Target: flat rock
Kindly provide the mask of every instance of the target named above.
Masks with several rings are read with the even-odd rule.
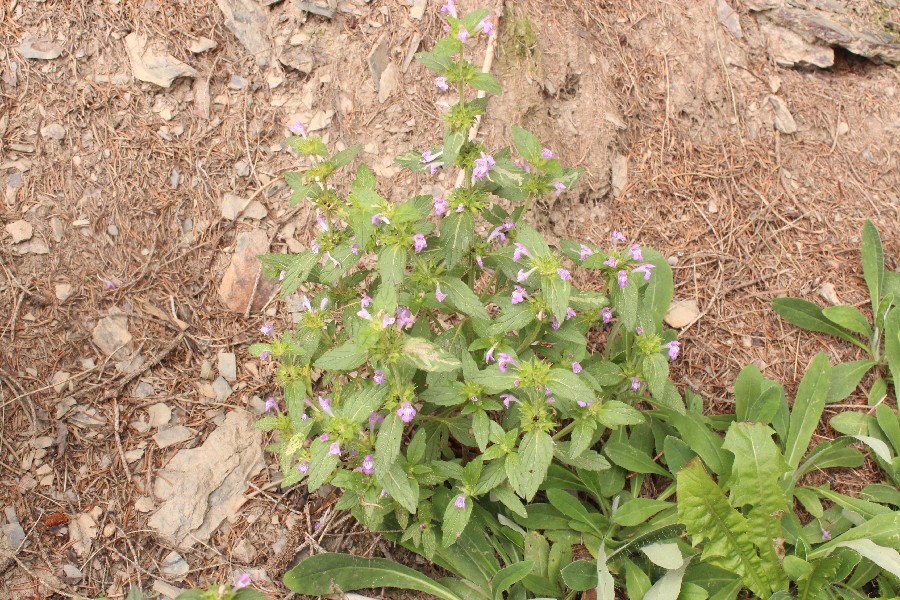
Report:
[[[218,402],[223,402],[231,395],[233,391],[227,380],[221,375],[212,383],[212,389],[215,395],[215,400]]]
[[[147,523],[168,543],[180,549],[192,548],[198,541],[205,542],[224,519],[233,517],[246,500],[244,493],[248,481],[265,467],[262,448],[262,432],[253,427],[253,417],[241,410],[229,413],[220,427],[213,431],[200,447],[179,451],[158,474],[154,482],[153,494],[163,503]]]
[[[421,20],[424,15],[426,8],[427,4],[427,0],[413,0],[412,5],[410,9],[410,17],[415,20]]]
[[[776,130],[786,134],[794,134],[797,130],[797,125],[782,99],[774,95],[770,95],[766,98],[773,107],[774,115],[774,123]]]
[[[140,448],[136,448],[125,452],[125,459],[128,463],[132,463],[137,461],[141,459],[144,454],[144,450]]]
[[[33,232],[33,227],[28,221],[22,220],[17,220],[6,225],[5,228],[6,232],[11,236],[13,243],[19,243],[31,239]]]
[[[60,303],[64,302],[71,296],[74,291],[74,287],[70,284],[65,283],[55,284],[55,295]]]
[[[221,301],[230,311],[241,314],[258,310],[270,299],[277,285],[277,281],[266,279],[261,272],[261,264],[257,256],[269,252],[269,241],[266,232],[259,229],[241,233],[237,238],[235,252],[224,274],[218,290]]]
[[[768,50],[776,64],[784,67],[811,66],[826,68],[833,66],[834,62],[834,50],[826,45],[809,42],[792,30],[776,25],[767,20],[761,20],[760,29],[766,38]]]
[[[842,304],[836,293],[834,285],[828,281],[826,283],[822,284],[818,291],[819,295],[830,304],[836,306]]]
[[[738,13],[724,0],[717,0],[716,5],[717,16],[719,20],[732,34],[736,38],[740,40],[743,36]]]
[[[16,251],[20,254],[29,254],[44,255],[49,253],[49,248],[47,244],[44,240],[38,238],[34,238],[20,243],[15,246]]]
[[[93,342],[104,354],[112,356],[116,360],[124,360],[130,353],[130,346],[133,338],[127,327],[127,317],[123,315],[110,315],[99,320],[92,333]]]
[[[135,509],[139,512],[143,513],[147,513],[152,511],[156,508],[155,504],[151,498],[146,496],[138,498],[135,502]]]
[[[16,49],[22,56],[28,59],[45,60],[51,60],[59,57],[63,50],[62,46],[53,42],[40,39],[31,35],[26,35],[20,44]]]
[[[375,88],[376,92],[380,92],[380,84],[382,75],[390,62],[390,55],[387,34],[382,34],[367,56],[367,61]]]
[[[136,79],[154,84],[163,87],[168,88],[177,77],[196,77],[198,74],[196,70],[166,53],[156,44],[148,45],[147,37],[132,31],[125,39],[126,50],[130,59],[133,75]]]
[[[242,564],[252,564],[260,552],[247,539],[243,538],[231,549],[231,555],[232,559]]]
[[[155,394],[155,390],[151,384],[147,382],[141,381],[134,388],[132,393],[133,397],[138,398],[146,398]]]
[[[234,353],[220,352],[217,356],[219,374],[229,383],[235,381],[237,377],[237,371],[236,356]]]
[[[303,75],[310,75],[317,66],[316,56],[302,46],[293,46],[285,49],[279,56],[279,62],[286,67],[294,70]]]
[[[195,434],[189,429],[181,424],[158,431],[159,432],[152,437],[160,449],[176,444],[184,442],[193,438]]]
[[[63,125],[56,123],[51,123],[41,128],[40,132],[42,137],[51,139],[60,140],[64,139],[66,134],[66,130]]]
[[[234,168],[235,173],[240,177],[248,177],[250,173],[250,165],[246,161],[240,160],[235,163]]]
[[[93,541],[97,536],[99,532],[98,526],[93,516],[89,513],[85,512],[77,515],[70,519],[68,526],[69,536],[69,540],[73,548],[78,556],[85,557],[91,552]]]
[[[171,419],[172,413],[171,408],[164,403],[157,403],[148,407],[149,423],[150,427],[159,427],[168,424]]]
[[[698,319],[700,315],[700,311],[697,302],[692,299],[687,300],[674,301],[670,306],[664,318],[665,322],[670,326],[674,328],[682,328],[692,323]]]
[[[69,380],[71,376],[71,372],[61,371],[56,371],[52,377],[50,383],[56,393],[59,394],[63,393],[69,386]]]
[[[160,573],[170,578],[177,579],[183,579],[190,569],[186,560],[177,552],[173,550],[164,557],[160,565]]]
[[[258,201],[253,200],[248,203],[246,199],[240,197],[229,193],[223,195],[221,207],[221,213],[223,218],[230,220],[238,219],[238,214],[243,217],[255,220],[260,220],[264,218],[268,215],[268,211],[264,205]],[[240,211],[243,207],[243,212]]]
[[[83,573],[78,567],[72,564],[65,564],[63,567],[63,580],[70,585],[77,585],[83,578]]]
[[[618,153],[613,156],[611,163],[611,182],[613,194],[616,198],[621,195],[628,183],[628,168],[627,157]]]
[[[156,579],[151,587],[156,592],[162,596],[169,598],[173,600],[185,592],[186,590],[170,584],[162,580]]]
[[[382,73],[379,83],[378,94],[379,102],[384,103],[391,97],[396,90],[399,84],[399,69],[394,62],[390,62]]]
[[[194,54],[199,54],[215,48],[217,47],[217,43],[213,40],[209,38],[201,36],[190,44],[188,50]]]
[[[267,14],[261,7],[252,0],[215,0],[225,18],[225,24],[254,58],[258,66],[263,67],[268,66],[271,52],[266,35]]]
[[[4,513],[7,521],[8,522],[0,527],[0,531],[9,546],[13,549],[17,549],[26,540],[26,534],[17,516],[15,507],[11,506],[4,507]]]

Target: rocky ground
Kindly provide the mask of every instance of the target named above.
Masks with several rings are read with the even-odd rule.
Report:
[[[399,551],[331,509],[335,496],[277,489],[278,469],[249,423],[275,388],[270,372],[246,354],[264,321],[289,325],[296,304],[271,299],[272,284],[259,277],[255,253],[301,250],[313,234],[309,210],[289,207],[281,174],[297,163],[283,143],[288,124],[299,118],[337,150],[359,142],[387,197],[445,191],[456,178],[409,176],[392,163],[399,152],[429,147],[439,136],[438,92],[412,55],[441,36],[436,0],[320,1],[13,0],[0,7],[0,260],[0,507],[0,599],[65,595],[121,597],[133,582],[169,598],[181,588],[252,574],[261,589],[281,594],[280,577],[296,556],[331,548],[394,557]],[[536,132],[566,162],[588,170],[581,187],[538,209],[534,221],[550,236],[605,242],[613,227],[667,254],[675,270],[679,308],[669,317],[686,345],[676,380],[701,392],[712,412],[726,408],[736,372],[751,361],[792,389],[813,353],[825,349],[835,361],[853,358],[855,350],[784,324],[770,309],[771,298],[786,294],[867,308],[859,258],[859,230],[867,217],[881,229],[888,269],[900,269],[900,45],[900,9],[894,0],[839,1],[715,0],[664,3],[648,0],[487,0],[501,24],[492,67],[507,92],[491,104],[480,134],[493,146],[508,145],[510,124],[519,123]],[[867,477],[863,470],[837,482],[852,490]],[[472,59],[481,64],[488,45],[481,39]]]

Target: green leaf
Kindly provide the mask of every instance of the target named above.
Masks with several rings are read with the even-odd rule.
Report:
[[[672,503],[667,501],[644,498],[634,498],[623,504],[616,510],[612,517],[613,522],[619,525],[629,527],[638,525],[644,522],[648,519],[661,511],[676,506]]]
[[[897,390],[900,389],[900,308],[894,308],[888,315],[885,321],[885,355],[893,380],[893,384],[895,395],[900,394]]]
[[[884,257],[881,239],[878,230],[871,221],[867,220],[864,225],[862,233],[862,246],[861,251],[864,277],[868,287],[872,304],[873,313],[877,314],[883,286],[884,274]]]
[[[593,402],[596,396],[592,389],[580,378],[569,369],[555,368],[549,372],[549,386],[555,396],[578,402],[580,400],[589,402]]]
[[[346,398],[342,398],[342,405],[340,410],[340,414],[355,423],[359,424],[367,421],[371,413],[380,408],[389,389],[387,385],[363,385],[357,390],[353,392]]]
[[[355,369],[364,363],[366,359],[366,355],[354,342],[345,342],[344,344],[325,353],[316,360],[314,366],[324,370],[343,370],[345,371]]]
[[[614,580],[607,563],[608,559],[603,541],[601,541],[597,555],[597,581],[596,596],[597,600],[615,600]]]
[[[598,422],[606,427],[613,429],[626,425],[634,425],[642,423],[646,420],[642,413],[629,405],[617,400],[610,400],[604,402],[596,414],[596,418]]]
[[[381,558],[366,558],[343,554],[325,553],[308,558],[286,573],[283,580],[285,585],[295,593],[308,596],[323,596],[331,594],[336,588],[345,593],[361,589],[385,587],[414,590],[445,600],[462,600],[445,587],[419,572],[389,560]]]
[[[831,367],[827,355],[820,353],[813,358],[800,384],[791,414],[787,440],[785,446],[785,455],[788,465],[792,467],[797,467],[806,451],[823,412],[831,379]]]
[[[832,404],[839,403],[848,397],[858,386],[863,377],[876,363],[870,360],[859,360],[846,363],[841,363],[833,367],[830,386],[826,398],[826,404]]]
[[[569,457],[577,457],[583,453],[591,444],[597,425],[594,421],[583,419],[579,419],[570,436]]]
[[[625,375],[621,367],[615,363],[610,361],[601,361],[593,363],[586,367],[586,371],[596,379],[599,385],[604,387],[618,385],[625,379]]]
[[[660,475],[671,479],[672,475],[651,459],[648,455],[631,445],[620,442],[608,442],[603,449],[608,458],[614,463],[627,471],[639,473],[652,474]]]
[[[488,73],[478,72],[469,80],[469,84],[476,89],[485,91],[496,96],[502,96],[502,87],[496,79]]]
[[[618,302],[615,303],[622,323],[628,330],[633,330],[637,322],[639,302],[637,275],[630,276],[626,286],[623,290],[617,286],[613,289],[614,298],[618,297]]]
[[[669,367],[667,358],[664,354],[656,353],[644,358],[642,365],[643,374],[647,380],[649,390],[653,396],[657,398],[663,396],[665,389],[665,385],[668,381]]]
[[[731,452],[735,457],[728,486],[731,491],[732,504],[739,506],[752,506],[761,509],[764,514],[771,515],[787,509],[787,499],[778,484],[782,476],[790,469],[772,437],[774,431],[764,424],[733,423],[727,431],[723,448]]]
[[[775,298],[772,302],[774,310],[783,318],[794,325],[810,331],[825,333],[838,337],[856,345],[868,352],[867,346],[845,330],[837,326],[825,317],[820,307],[808,301],[798,298]]]
[[[478,319],[489,320],[490,316],[477,295],[461,280],[447,277],[440,280],[442,292],[447,294],[451,303],[462,312]]]
[[[891,573],[896,577],[900,578],[900,552],[893,548],[881,546],[868,539],[858,539],[856,540],[846,541],[837,543],[834,547],[845,547],[850,549],[876,564],[883,569]]]
[[[536,163],[540,161],[541,145],[537,137],[526,130],[516,125],[512,125],[512,137],[514,146],[521,156],[531,163]]]
[[[414,57],[427,68],[441,75],[446,75],[453,63],[452,59],[448,56],[443,55],[438,52],[418,52]]]
[[[554,454],[553,441],[549,434],[542,431],[531,431],[525,434],[519,449],[520,460],[519,469],[519,477],[520,481],[517,491],[519,495],[529,501],[534,497],[545,478]]]
[[[404,356],[417,367],[428,372],[451,372],[462,367],[461,363],[456,357],[425,339],[414,337],[407,337],[403,345]]]
[[[534,564],[530,561],[520,561],[506,567],[497,572],[491,580],[492,599],[497,600],[501,600],[503,592],[507,591],[513,585],[520,581],[532,571]]]
[[[642,547],[641,550],[652,563],[665,569],[676,569],[680,567],[684,564],[684,558],[677,543],[671,542],[665,543],[654,543]]]
[[[872,331],[871,326],[863,314],[854,306],[830,306],[823,309],[822,312],[825,317],[832,322],[851,331],[861,334],[868,339],[872,337]]]
[[[459,156],[459,152],[466,139],[466,131],[460,131],[454,132],[449,127],[445,129],[443,151],[442,159],[445,165],[455,165]]]
[[[418,485],[411,482],[410,478],[399,464],[395,462],[390,467],[382,476],[378,476],[378,480],[389,494],[394,499],[402,506],[411,513],[415,513],[417,509],[419,492],[418,491]]]
[[[466,498],[464,509],[455,506],[456,496],[453,496],[446,507],[443,517],[442,526],[443,537],[442,538],[442,545],[445,547],[452,545],[462,534],[471,517],[473,502],[472,498]]]
[[[404,430],[405,424],[397,414],[393,412],[388,415],[380,426],[376,439],[375,448],[375,475],[380,479],[386,475],[399,456],[401,442]]]
[[[771,586],[748,533],[748,522],[740,513],[730,506],[725,496],[708,474],[699,461],[695,459],[679,472],[676,479],[679,520],[685,524],[694,546],[703,546],[701,560],[739,575],[746,586],[758,596],[765,597],[771,592]]]
[[[562,579],[566,586],[575,591],[585,591],[596,587],[598,582],[598,574],[597,562],[592,560],[576,560],[562,569],[561,574]]]
[[[440,241],[444,254],[444,261],[448,268],[455,266],[471,247],[475,238],[474,227],[474,218],[468,210],[460,213],[454,212],[444,218],[440,225]]]
[[[651,588],[644,597],[644,600],[676,600],[680,597],[684,575],[690,561],[685,560],[679,568],[668,570]]]
[[[661,324],[664,317],[669,308],[674,292],[674,283],[672,269],[665,257],[657,251],[647,248],[641,248],[645,261],[655,266],[652,272],[652,276],[643,291],[642,305],[644,309],[652,314],[657,324]]]
[[[550,489],[546,491],[547,497],[553,507],[565,516],[595,529],[594,520],[582,501],[566,491],[558,489]],[[606,532],[598,531],[598,534],[602,535]]]
[[[803,476],[813,471],[836,467],[847,467],[854,468],[860,466],[865,462],[862,454],[854,448],[847,448],[852,439],[848,437],[842,437],[834,440],[826,441],[815,446],[806,456],[801,464],[796,468],[792,481],[796,483]]]
[[[407,257],[407,250],[399,246],[387,246],[379,253],[378,260],[378,271],[382,279],[382,283],[387,286],[396,287],[402,282],[405,273]]]
[[[834,538],[830,541],[816,547],[808,556],[808,560],[812,560],[826,556],[838,545],[851,540],[870,539],[875,543],[887,547],[900,548],[900,511],[890,511],[886,513],[876,515],[864,523],[853,528]],[[816,489],[820,494],[822,490]]]
[[[571,292],[571,285],[569,281],[565,281],[555,276],[541,278],[541,287],[548,307],[553,315],[560,324],[564,322],[566,313],[569,306],[569,299]]]
[[[754,364],[749,364],[741,370],[735,382],[734,399],[735,397],[735,414],[738,421],[750,421],[750,412],[753,405],[760,396],[764,379],[759,369]]]
[[[652,586],[650,578],[631,560],[625,560],[625,573],[627,597],[635,600],[642,599]]]
[[[515,305],[504,306],[501,312],[494,320],[488,329],[488,335],[491,337],[504,334],[510,331],[517,331],[523,329],[531,323],[534,319],[534,314],[529,304],[523,302]]]
[[[340,460],[337,455],[330,455],[329,452],[331,442],[315,439],[311,446],[310,467],[308,473],[308,487],[310,491],[315,491],[324,484],[335,470]]]
[[[896,413],[886,404],[881,403],[877,406],[875,411],[877,424],[891,444],[897,454],[900,454],[900,419]]]
[[[356,156],[362,148],[361,144],[356,144],[338,152],[327,161],[336,168],[342,167],[350,163]]]

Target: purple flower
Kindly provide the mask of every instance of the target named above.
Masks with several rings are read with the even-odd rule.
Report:
[[[103,289],[106,291],[114,290],[118,287],[116,283],[109,279],[105,279],[107,280],[104,280],[104,284]]]
[[[651,277],[651,269],[655,268],[655,265],[647,263],[633,269],[632,268],[632,273],[643,273],[645,281],[649,281]]]
[[[517,398],[510,394],[501,394],[500,397],[503,401],[503,403],[506,409],[509,409],[511,402],[518,402]]]
[[[381,223],[390,224],[390,222],[387,218],[383,213],[377,213],[371,217],[371,221],[372,225],[378,225]]]
[[[310,248],[314,254],[319,254],[320,250],[320,246],[316,240],[313,240],[310,245]]]
[[[294,123],[290,125],[289,130],[296,135],[300,135],[305,138],[307,136],[305,128],[302,122],[298,118]]]
[[[571,279],[571,274],[568,270],[563,268],[559,268],[557,272],[561,280],[566,281],[572,280]]]
[[[505,224],[501,224],[494,229],[488,237],[487,240],[488,243],[492,242],[495,239],[500,239],[501,242],[505,242],[506,238],[505,231],[507,231]]]
[[[370,297],[364,292],[362,295],[361,302],[361,306],[362,308],[366,308],[370,305],[372,301],[371,297]]]
[[[546,401],[547,401],[548,404],[552,404],[556,401],[554,397],[550,396],[552,397],[548,397]]]
[[[329,436],[327,433],[323,433],[320,437],[319,435],[319,440],[324,442],[329,440]]]
[[[613,318],[612,311],[609,307],[605,307],[601,309],[601,314],[604,324],[609,324]]]
[[[491,35],[494,29],[494,26],[490,15],[484,18],[479,24],[478,26],[485,35]]]
[[[514,262],[518,262],[523,255],[533,258],[527,248],[522,244],[518,242],[513,243],[515,247],[514,249],[513,258]]]
[[[434,83],[436,87],[443,91],[449,91],[449,86],[446,77],[441,76],[434,79]],[[430,158],[426,158],[423,152],[423,157],[426,161],[430,161]]]
[[[416,320],[408,307],[399,307],[396,311],[396,320],[397,324],[402,330],[412,326]]]
[[[252,579],[250,573],[243,573],[239,578],[237,582],[234,587],[237,589],[248,587],[252,583]]]
[[[371,430],[377,425],[384,421],[384,417],[376,412],[372,412],[369,417],[369,422]]]
[[[631,390],[636,392],[640,390],[641,388],[641,382],[639,378],[635,376],[632,380],[631,385]]]
[[[554,158],[554,153],[548,148],[543,148],[541,151],[540,155],[542,159],[550,159]]]
[[[283,281],[284,280],[286,276],[286,272],[285,270],[281,270],[279,274],[279,281]]]
[[[490,170],[495,165],[495,161],[493,157],[487,154],[486,155],[482,150],[480,158],[475,160],[472,175],[477,180],[485,178]]]
[[[470,35],[469,33],[461,23],[459,27],[459,32],[457,37],[461,43],[465,43],[469,39]]]
[[[618,260],[617,258],[613,256],[609,256],[603,263],[604,265],[612,268],[616,268],[618,265]]]
[[[370,454],[365,456],[362,463],[361,468],[362,473],[368,475],[372,475],[374,472],[374,456]]]
[[[265,324],[260,329],[261,333],[266,336],[271,336],[274,330],[273,325],[269,322],[265,322]]]
[[[429,165],[429,171],[432,176],[436,174],[441,166],[444,164],[440,162],[436,162]]]
[[[632,258],[637,261],[643,261],[643,257],[641,248],[639,244],[634,244],[629,248],[629,253]]]
[[[416,409],[413,406],[409,401],[406,401],[401,404],[400,408],[397,409],[396,413],[401,419],[405,423],[410,423],[413,419],[417,413]]]
[[[376,370],[373,374],[373,380],[376,384],[380,385],[384,383],[385,379],[385,373],[380,370]]]
[[[436,216],[442,216],[447,213],[447,202],[444,198],[440,197],[435,197],[433,200],[433,206],[434,212]]]
[[[680,342],[676,340],[663,345],[662,347],[668,350],[668,354],[671,361],[676,361],[680,353]]]
[[[552,395],[552,390],[547,386],[545,386],[544,390],[545,396],[549,397],[550,396]]]
[[[568,306],[566,312],[565,316],[565,320],[569,320],[577,315],[577,313],[573,308],[569,307]]]
[[[363,308],[355,314],[358,314],[356,315],[362,318],[367,320],[371,320],[371,315],[367,309]]]
[[[619,287],[624,289],[628,283],[628,273],[624,270],[619,270],[617,276],[617,280]]]
[[[269,412],[278,408],[278,400],[274,397],[269,397],[265,403],[265,412]]]
[[[327,413],[331,414],[331,410],[330,407],[332,402],[332,398],[324,397],[320,395],[318,399],[319,406]]]
[[[339,442],[334,442],[329,446],[328,456],[336,456],[341,457],[341,450]]]
[[[557,316],[552,316],[551,319],[551,326],[554,330],[558,330],[561,326],[559,320],[555,317]]]
[[[561,182],[556,181],[558,182],[553,182],[552,185],[555,190],[555,196],[558,198],[561,194],[561,193],[567,189],[566,185]]]
[[[524,301],[527,297],[527,292],[522,286],[516,285],[512,293],[511,300],[511,304],[515,305]]]
[[[447,14],[453,18],[457,18],[457,11],[453,0],[447,0],[446,4],[441,7],[440,12]]]
[[[360,252],[360,247],[358,243],[353,243],[350,248],[351,252],[352,253],[357,256],[359,256]]]
[[[508,365],[518,366],[518,363],[508,353],[502,352],[497,355],[497,361],[499,369],[501,373],[506,373]]]
[[[525,269],[520,269],[517,274],[517,282],[521,283],[525,281],[538,269],[534,267],[527,272],[523,270]]]
[[[576,401],[576,404],[580,407],[584,408],[592,406],[593,404],[592,402],[588,402],[579,400],[580,401]]]
[[[455,211],[456,213],[460,213],[464,212],[465,208],[465,207],[461,202],[457,207]]]
[[[436,286],[435,296],[438,301],[438,302],[442,302],[447,298],[447,294],[446,293],[442,293],[439,283]]]
[[[317,214],[316,221],[318,225],[323,231],[327,231],[329,230],[329,226],[327,220],[323,217]]]
[[[418,253],[427,247],[427,242],[425,236],[422,234],[415,234],[412,239],[413,239],[415,252]]]
[[[310,462],[308,461],[303,461],[298,465],[297,470],[301,475],[304,475],[308,473],[310,466]]]
[[[264,350],[260,355],[260,360],[263,361],[267,360],[271,354],[272,353],[268,350]]]
[[[476,262],[481,269],[490,274],[494,274],[494,270],[485,267],[482,257],[480,255],[476,255]]]
[[[592,249],[584,244],[580,244],[580,257],[583,262],[588,256],[595,254]]]
[[[386,314],[382,316],[382,329],[385,329],[392,325],[396,322],[396,318],[390,315]]]
[[[827,541],[831,540],[832,536],[831,532],[825,528],[821,528],[821,537],[823,541]]]
[[[635,330],[636,335],[643,335],[644,332],[642,327],[638,326]]]
[[[575,361],[576,362],[573,362],[571,366],[572,370],[573,373],[576,374],[580,373],[582,371],[582,367],[579,362]]]
[[[619,230],[614,230],[612,233],[612,240],[614,245],[621,242],[623,243],[626,242],[626,238]]]
[[[454,502],[454,506],[457,508],[461,509],[465,509],[466,507],[466,497],[463,495],[458,495]]]

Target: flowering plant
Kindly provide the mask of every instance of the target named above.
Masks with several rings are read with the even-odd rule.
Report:
[[[457,168],[464,173],[463,184],[444,197],[418,196],[396,205],[377,194],[373,171],[360,164],[348,194],[332,186],[332,174],[354,161],[359,145],[329,156],[324,143],[295,124],[288,142],[308,163],[304,170],[285,174],[295,204],[304,200],[316,205],[320,232],[307,251],[294,255],[267,255],[262,258],[269,274],[281,278],[282,294],[301,293],[302,312],[296,330],[277,333],[269,323],[261,330],[268,340],[250,347],[253,354],[274,365],[277,380],[284,388],[283,402],[273,397],[257,427],[278,432],[278,441],[269,448],[279,455],[286,487],[305,479],[310,491],[329,483],[344,492],[336,508],[351,510],[357,519],[373,528],[403,529],[402,539],[427,556],[456,542],[469,522],[476,500],[494,501],[517,513],[536,495],[553,463],[567,470],[602,471],[610,465],[593,447],[608,430],[644,421],[636,405],[646,402],[684,412],[683,400],[668,378],[668,362],[678,357],[679,345],[671,331],[662,331],[662,317],[672,297],[672,272],[661,254],[632,243],[616,230],[608,247],[570,240],[553,247],[525,220],[529,207],[542,196],[562,194],[578,181],[582,170],[567,168],[529,132],[516,126],[511,132],[517,159],[509,148],[494,153],[467,134],[486,106],[486,99],[472,96],[469,87],[500,95],[499,82],[464,59],[467,40],[479,33],[490,34],[493,26],[487,11],[479,10],[459,18],[451,1],[447,3],[447,36],[416,57],[435,73],[438,90],[459,92],[445,111],[443,145],[400,155],[397,162],[415,172],[430,174]],[[590,289],[579,289],[574,281],[581,272]]]

